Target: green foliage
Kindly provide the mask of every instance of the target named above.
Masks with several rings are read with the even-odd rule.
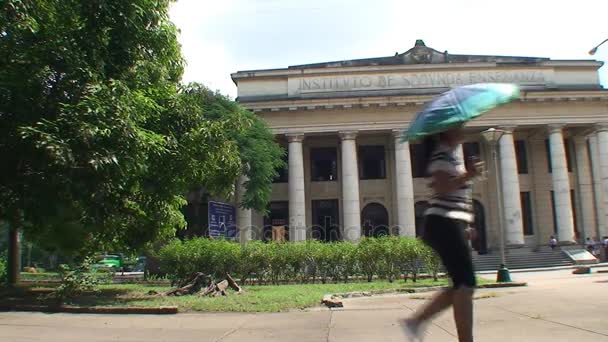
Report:
[[[438,280],[438,273],[441,271],[442,267],[441,259],[439,257],[431,248],[427,246],[423,246],[423,253],[424,263],[426,267],[428,273],[432,275],[434,280]]]
[[[374,275],[379,273],[379,266],[382,261],[382,246],[379,240],[374,238],[363,238],[360,242],[357,251],[357,260],[360,266],[362,271],[367,277],[368,282],[372,281]]]
[[[0,285],[2,285],[6,283],[7,277],[7,262],[5,253],[1,253],[0,256]]]
[[[96,290],[95,289],[98,283],[97,279],[93,275],[90,271],[91,269],[91,259],[86,259],[82,263],[74,267],[71,267],[65,264],[60,265],[61,284],[54,291],[53,296],[61,300],[66,299],[83,292]]]
[[[285,152],[275,141],[274,135],[264,122],[251,112],[244,109],[220,93],[214,92],[199,84],[191,84],[182,90],[195,105],[189,108],[196,110],[198,109],[205,118],[214,122],[219,121],[225,123],[226,134],[237,144],[243,170],[249,181],[245,184],[246,190],[241,206],[248,208],[252,208],[262,212],[266,212],[272,189],[272,182],[278,174],[277,170],[284,165],[283,156]]]
[[[196,271],[220,277],[227,273],[239,278],[243,284],[250,279],[256,279],[258,284],[264,284],[269,281],[274,285],[294,282],[301,283],[321,281],[322,283],[348,281],[362,276],[370,282],[376,277],[385,278],[391,283],[403,273],[407,277],[410,273],[414,282],[425,269],[435,278],[440,269],[439,260],[432,250],[416,239],[397,237],[384,237],[382,238],[364,238],[357,244],[346,242],[323,243],[318,241],[283,243],[252,241],[242,245],[231,241],[199,238],[184,241],[174,240],[160,249],[158,253],[161,269],[169,275],[175,283],[181,283],[187,279]]]
[[[405,282],[410,274],[412,278],[412,281],[416,282],[418,274],[421,273],[424,268],[424,253],[426,246],[417,240],[405,239],[400,241],[399,255],[402,274]]]
[[[378,241],[381,245],[380,249],[380,259],[378,263],[379,268],[378,272],[381,277],[388,280],[389,282],[393,282],[395,278],[399,277],[401,273],[401,266],[403,261],[407,262],[407,260],[400,260],[400,254],[403,252],[401,248],[400,242],[405,239],[393,236],[386,236],[378,239]],[[406,248],[413,246],[412,244],[406,246]]]
[[[59,250],[74,255],[83,250],[141,248],[149,241],[169,239],[185,224],[181,210],[185,203],[184,194],[193,188],[204,187],[213,195],[232,196],[237,178],[243,171],[250,177],[242,206],[265,211],[270,194],[272,181],[281,162],[282,151],[263,121],[234,102],[197,84],[179,85],[184,63],[177,39],[177,29],[169,20],[168,11],[171,0],[118,0],[96,1],[62,0],[7,0],[0,3],[0,157],[4,165],[0,173],[0,218],[25,231],[27,238],[48,250]]]

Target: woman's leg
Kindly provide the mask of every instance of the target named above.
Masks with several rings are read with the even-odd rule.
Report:
[[[431,236],[432,240],[430,244],[439,255],[453,283],[453,287],[449,292],[449,299],[445,299],[444,303],[448,302],[454,306],[454,316],[460,342],[473,342],[473,336],[472,330],[473,326],[473,291],[476,286],[476,282],[470,249],[465,234],[466,223],[442,218],[434,224],[441,226],[441,236]],[[442,307],[437,303],[433,303],[428,309],[422,311],[420,317],[425,318],[427,314],[432,315],[441,310],[450,305]]]
[[[435,315],[446,309],[453,304],[453,297],[454,293],[453,289],[444,289],[435,294],[431,300],[427,303],[418,311],[413,315],[412,319],[420,323],[425,321],[431,318]]]
[[[453,291],[453,303],[454,317],[459,338],[459,342],[473,342],[473,295],[474,289],[469,287],[461,286],[461,287]]]
[[[425,225],[423,240],[428,245],[438,254],[444,265],[446,265],[447,260],[450,256],[447,254],[448,250],[447,245],[449,242],[444,238],[445,230],[451,228],[446,225],[451,222],[444,218],[436,216],[427,216],[424,223]],[[452,305],[453,297],[452,289],[446,289],[439,292],[433,296],[433,298],[414,314],[412,318],[419,322],[423,322],[431,318],[435,315],[446,309]]]

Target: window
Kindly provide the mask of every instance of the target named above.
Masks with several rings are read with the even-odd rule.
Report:
[[[579,235],[578,230],[577,219],[578,211],[577,213],[577,208],[575,200],[575,194],[574,190],[570,190],[571,203],[571,207],[573,219],[573,226],[575,234],[575,236],[578,240]]]
[[[517,165],[519,174],[528,174],[528,167],[527,154],[526,145],[524,140],[516,140],[515,143],[515,149]]]
[[[564,146],[566,158],[568,172],[572,172],[572,162],[570,150],[570,140],[566,138],[565,140],[564,138]],[[547,158],[548,168],[548,172],[551,173],[552,171],[552,167],[550,143],[549,139],[545,139],[545,145]]]
[[[423,165],[425,150],[423,144],[410,144],[411,168],[413,178],[422,178],[426,176],[426,172],[425,165]]]
[[[478,157],[478,158],[482,159],[481,156],[480,144],[477,142],[465,142],[463,145],[463,149],[464,159],[467,160],[471,157],[474,156]]]
[[[287,183],[288,181],[288,153],[285,153],[283,157],[284,165],[283,167],[278,170],[277,171],[278,175],[274,178],[274,183]]]
[[[337,149],[332,147],[330,148],[315,148],[311,149],[311,175],[312,181],[337,181]]]
[[[361,179],[382,179],[386,178],[385,155],[385,151],[384,146],[361,146],[359,149],[359,154],[360,176]]]
[[[572,172],[572,165],[573,165],[572,161],[571,148],[570,139],[566,138],[564,141],[564,145],[566,157],[567,165],[568,172]]]
[[[523,227],[524,235],[529,236],[534,234],[532,215],[531,199],[530,192],[520,192],[521,203],[522,213]]]

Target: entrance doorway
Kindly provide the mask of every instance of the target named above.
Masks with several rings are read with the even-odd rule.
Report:
[[[364,207],[361,215],[362,221],[362,230],[363,236],[370,237],[378,237],[390,235],[389,227],[388,223],[389,219],[387,210],[383,205],[376,203],[370,203]]]
[[[284,239],[288,241],[289,239],[288,223],[289,219],[289,209],[287,201],[279,201],[275,202],[271,202],[268,215],[264,217],[263,241],[271,241],[273,237],[272,231],[273,227],[284,227],[285,234]]]
[[[340,241],[339,211],[338,200],[312,200],[312,238],[321,241],[329,242],[334,241]]]

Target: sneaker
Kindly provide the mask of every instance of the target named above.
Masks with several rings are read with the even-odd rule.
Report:
[[[404,319],[400,321],[400,325],[402,328],[405,334],[409,339],[409,340],[414,342],[418,342],[422,341],[422,334],[421,323],[415,320],[410,318],[411,319]]]

